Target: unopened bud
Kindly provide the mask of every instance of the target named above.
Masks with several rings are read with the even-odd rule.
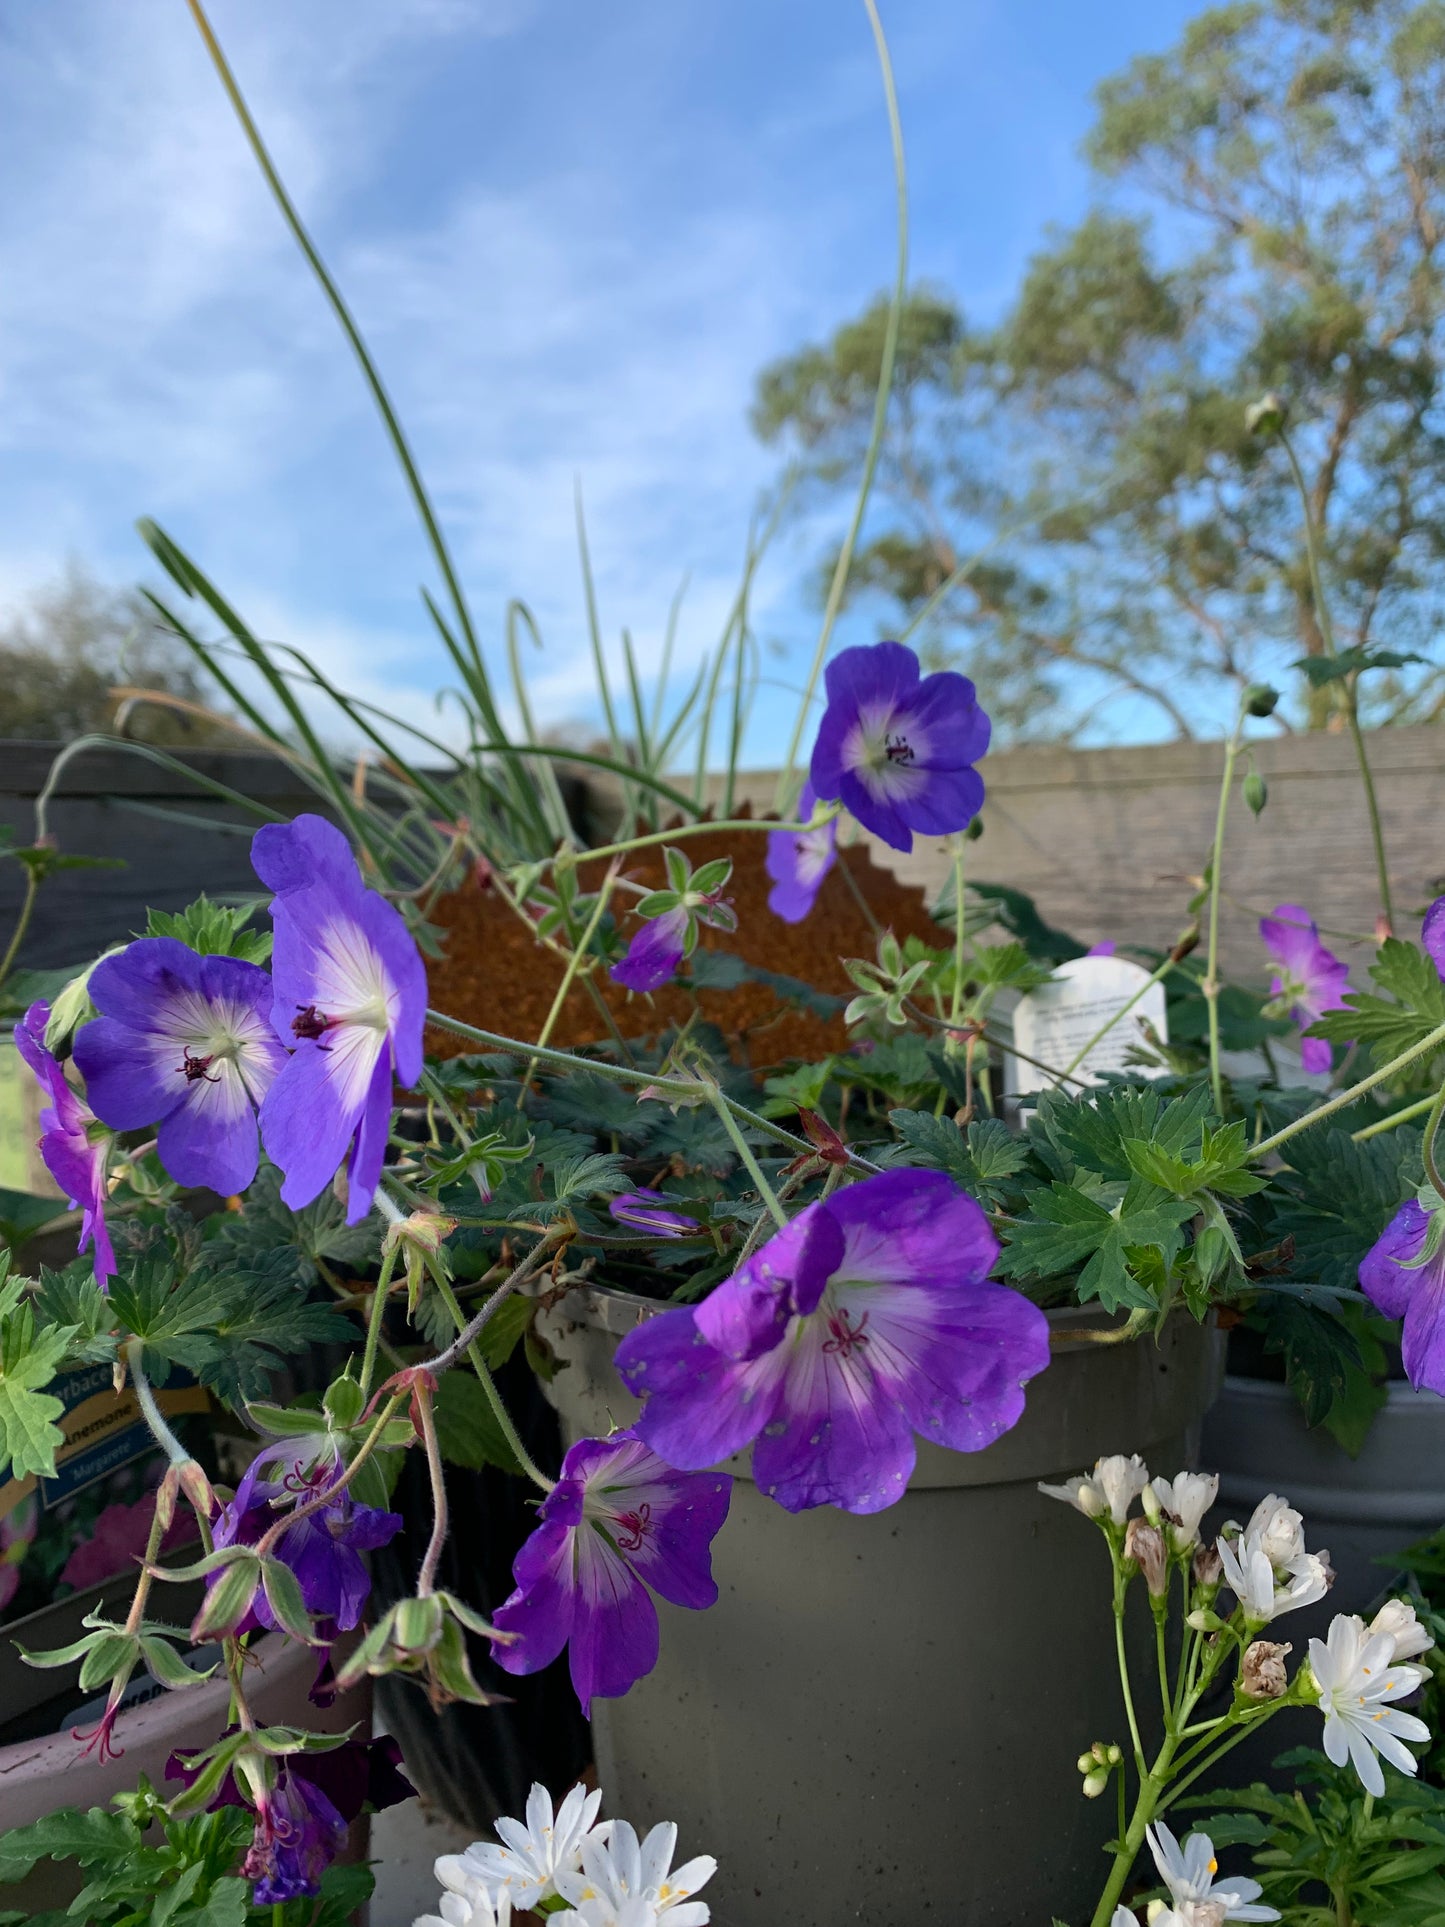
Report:
[[[978,841],[984,833],[984,824],[981,816],[975,816],[968,825],[964,833],[966,840],[971,841]]]
[[[1283,1697],[1288,1689],[1288,1680],[1284,1660],[1293,1649],[1290,1644],[1256,1639],[1246,1650],[1242,1661],[1239,1689],[1242,1695],[1253,1700],[1271,1700]]]
[[[155,1504],[155,1517],[162,1535],[168,1531],[174,1518],[179,1478],[178,1469],[174,1464],[168,1467],[157,1489]]]
[[[1266,805],[1268,793],[1266,783],[1256,770],[1250,770],[1244,778],[1242,788],[1244,800],[1254,816],[1258,818]]]
[[[1164,1537],[1158,1528],[1140,1517],[1129,1520],[1124,1539],[1124,1556],[1134,1561],[1145,1578],[1151,1597],[1160,1598],[1166,1593],[1168,1584],[1168,1557]]]
[[[180,1489],[197,1514],[209,1520],[217,1510],[215,1495],[208,1477],[200,1463],[194,1459],[188,1459],[178,1467]]]
[[[1082,1791],[1085,1797],[1092,1799],[1101,1796],[1107,1789],[1110,1774],[1104,1769],[1099,1769],[1086,1775],[1082,1783]]]
[[[1265,437],[1278,433],[1284,426],[1288,415],[1288,403],[1274,391],[1269,391],[1246,408],[1245,421],[1247,430],[1250,434]]]
[[[1243,696],[1243,708],[1249,716],[1261,719],[1269,717],[1274,711],[1279,701],[1279,692],[1268,684],[1252,684],[1247,687]]]
[[[1193,923],[1182,933],[1170,952],[1170,961],[1177,964],[1189,956],[1199,945],[1201,938],[1199,924]]]
[[[1150,1525],[1157,1527],[1161,1525],[1164,1517],[1163,1509],[1152,1482],[1145,1486],[1141,1495],[1142,1508]]]

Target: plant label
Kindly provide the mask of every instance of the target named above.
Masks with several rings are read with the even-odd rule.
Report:
[[[1012,1016],[1014,1051],[1006,1057],[1007,1089],[1019,1097],[1058,1085],[1064,1072],[1085,1084],[1098,1084],[1106,1071],[1135,1070],[1147,1076],[1165,1075],[1167,1065],[1133,1061],[1138,1053],[1151,1051],[1149,1035],[1167,1043],[1166,996],[1163,983],[1146,986],[1150,972],[1123,957],[1094,955],[1077,958],[1060,966],[1052,980],[1020,998]]]

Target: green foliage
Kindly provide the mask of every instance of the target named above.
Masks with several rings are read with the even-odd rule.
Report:
[[[198,954],[228,956],[261,965],[270,960],[272,940],[270,932],[244,929],[256,905],[233,907],[215,904],[203,895],[181,912],[149,911],[145,935],[151,937],[169,937],[186,945]]]
[[[1433,961],[1414,944],[1395,938],[1387,938],[1369,968],[1369,974],[1386,995],[1382,997],[1358,990],[1346,993],[1345,1008],[1329,1012],[1308,1033],[1340,1044],[1355,1041],[1370,1046],[1381,1063],[1421,1043],[1432,1031],[1445,1026],[1445,986]],[[1426,1071],[1429,1062],[1414,1067],[1417,1078]]]
[[[1327,1287],[1348,1291],[1356,1285],[1359,1264],[1418,1179],[1420,1134],[1415,1128],[1405,1126],[1358,1143],[1343,1129],[1323,1127],[1301,1133],[1283,1150],[1290,1166],[1272,1181],[1269,1230],[1270,1240],[1293,1239],[1292,1274]]]
[[[435,1408],[438,1439],[443,1457],[452,1463],[475,1471],[488,1464],[519,1475],[522,1470],[499,1424],[485,1390],[475,1374],[462,1368],[446,1374],[438,1385]]]
[[[309,1205],[294,1212],[280,1200],[281,1173],[265,1161],[245,1196],[244,1211],[225,1213],[208,1225],[214,1239],[207,1261],[216,1269],[234,1268],[247,1272],[260,1260],[272,1279],[287,1273],[298,1288],[313,1288],[320,1280],[322,1263],[350,1272],[374,1267],[380,1256],[381,1227],[374,1213],[355,1226],[346,1225],[344,1208],[329,1186]]]
[[[1334,1927],[1344,1919],[1360,1927],[1438,1927],[1445,1918],[1445,1791],[1386,1766],[1384,1796],[1369,1800],[1351,1767],[1334,1768],[1314,1749],[1296,1748],[1274,1763],[1294,1782],[1294,1793],[1277,1793],[1261,1784],[1194,1797],[1184,1804],[1212,1809],[1198,1823],[1219,1850],[1242,1844],[1252,1849],[1251,1872],[1263,1887],[1262,1902],[1279,1910],[1291,1927]]]
[[[0,1473],[20,1478],[30,1474],[54,1476],[56,1450],[64,1438],[55,1422],[64,1410],[61,1401],[45,1390],[58,1372],[72,1334],[66,1326],[38,1325],[25,1278],[9,1276],[9,1253],[0,1252]]]
[[[998,1205],[1010,1189],[1008,1183],[1028,1162],[1027,1150],[998,1119],[974,1119],[963,1130],[949,1119],[926,1112],[896,1109],[889,1113],[889,1122],[905,1148],[895,1162],[945,1171],[989,1209]]]
[[[1162,1190],[1135,1178],[1112,1203],[1073,1186],[1057,1182],[1031,1196],[1027,1213],[1008,1227],[998,1271],[1004,1276],[1045,1278],[1078,1270],[1077,1295],[1081,1303],[1097,1298],[1107,1312],[1127,1308],[1156,1309],[1160,1300],[1137,1276],[1136,1252],[1157,1249],[1167,1266],[1183,1246],[1182,1226],[1193,1213],[1193,1206],[1168,1197]]]

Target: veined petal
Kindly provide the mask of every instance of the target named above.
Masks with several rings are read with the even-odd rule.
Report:
[[[160,1124],[156,1146],[162,1165],[176,1182],[187,1187],[208,1187],[228,1197],[245,1191],[254,1178],[258,1160],[256,1112],[236,1061],[218,1058],[210,1072],[184,1085],[181,1101]]]
[[[347,1026],[329,1034],[325,1045],[304,1039],[267,1093],[260,1114],[262,1140],[269,1156],[285,1174],[281,1197],[293,1209],[301,1209],[320,1194],[341,1164],[361,1116],[377,1062],[385,1046],[384,1034],[367,1026]]]
[[[827,1298],[790,1343],[785,1389],[775,1418],[766,1425],[755,1446],[753,1471],[758,1488],[790,1512],[830,1503],[855,1513],[874,1513],[896,1502],[904,1493],[916,1459],[911,1427],[891,1389],[880,1386],[853,1329],[841,1325]]]
[[[657,1614],[646,1588],[600,1532],[586,1522],[575,1535],[575,1597],[573,1627],[568,1647],[570,1675],[585,1717],[589,1715],[593,1697],[619,1697],[655,1666],[660,1645]]]
[[[303,813],[288,823],[262,826],[252,839],[251,862],[262,882],[277,894],[289,894],[323,882],[339,895],[361,894],[364,887],[350,842],[336,826],[312,813]]]
[[[518,1582],[517,1589],[492,1615],[494,1627],[513,1636],[493,1644],[492,1656],[503,1669],[518,1676],[535,1672],[556,1658],[572,1635],[577,1589],[573,1573],[574,1528],[566,1525],[541,1525],[528,1539],[514,1569]]]
[[[689,1311],[680,1309],[654,1316],[625,1337],[616,1354],[617,1367],[630,1390],[647,1401],[634,1429],[666,1462],[685,1470],[704,1470],[746,1446],[773,1417],[787,1369],[787,1341],[753,1360],[738,1362],[726,1358],[706,1342]]]
[[[392,1054],[387,1042],[378,1056],[359,1122],[348,1172],[348,1225],[358,1224],[370,1211],[384,1161],[392,1114]]]

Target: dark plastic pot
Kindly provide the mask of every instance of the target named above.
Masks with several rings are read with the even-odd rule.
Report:
[[[1067,1340],[1090,1317],[1075,1310],[1050,1316],[1060,1345],[1049,1371],[1031,1384],[1024,1420],[988,1451],[967,1456],[924,1445],[905,1498],[880,1516],[856,1517],[826,1507],[794,1518],[758,1493],[740,1460],[729,1520],[713,1551],[721,1600],[705,1614],[663,1605],[660,1664],[626,1698],[594,1704],[593,1735],[607,1806],[640,1826],[675,1819],[685,1852],[715,1852],[722,1870],[708,1892],[717,1927],[834,1927],[855,1919],[880,1927],[914,1927],[921,1920],[1005,1927],[1089,1914],[1100,1886],[1112,1814],[1082,1798],[1075,1757],[1095,1739],[1117,1737],[1121,1722],[1105,1553],[1097,1532],[1074,1511],[1036,1491],[1111,1452],[1140,1451],[1163,1473],[1194,1463],[1199,1421],[1217,1391],[1220,1369],[1217,1336],[1183,1320],[1161,1339],[1104,1347]],[[546,1327],[568,1365],[550,1388],[568,1440],[629,1422],[637,1408],[612,1365],[618,1339],[658,1307],[621,1293],[574,1292]]]

